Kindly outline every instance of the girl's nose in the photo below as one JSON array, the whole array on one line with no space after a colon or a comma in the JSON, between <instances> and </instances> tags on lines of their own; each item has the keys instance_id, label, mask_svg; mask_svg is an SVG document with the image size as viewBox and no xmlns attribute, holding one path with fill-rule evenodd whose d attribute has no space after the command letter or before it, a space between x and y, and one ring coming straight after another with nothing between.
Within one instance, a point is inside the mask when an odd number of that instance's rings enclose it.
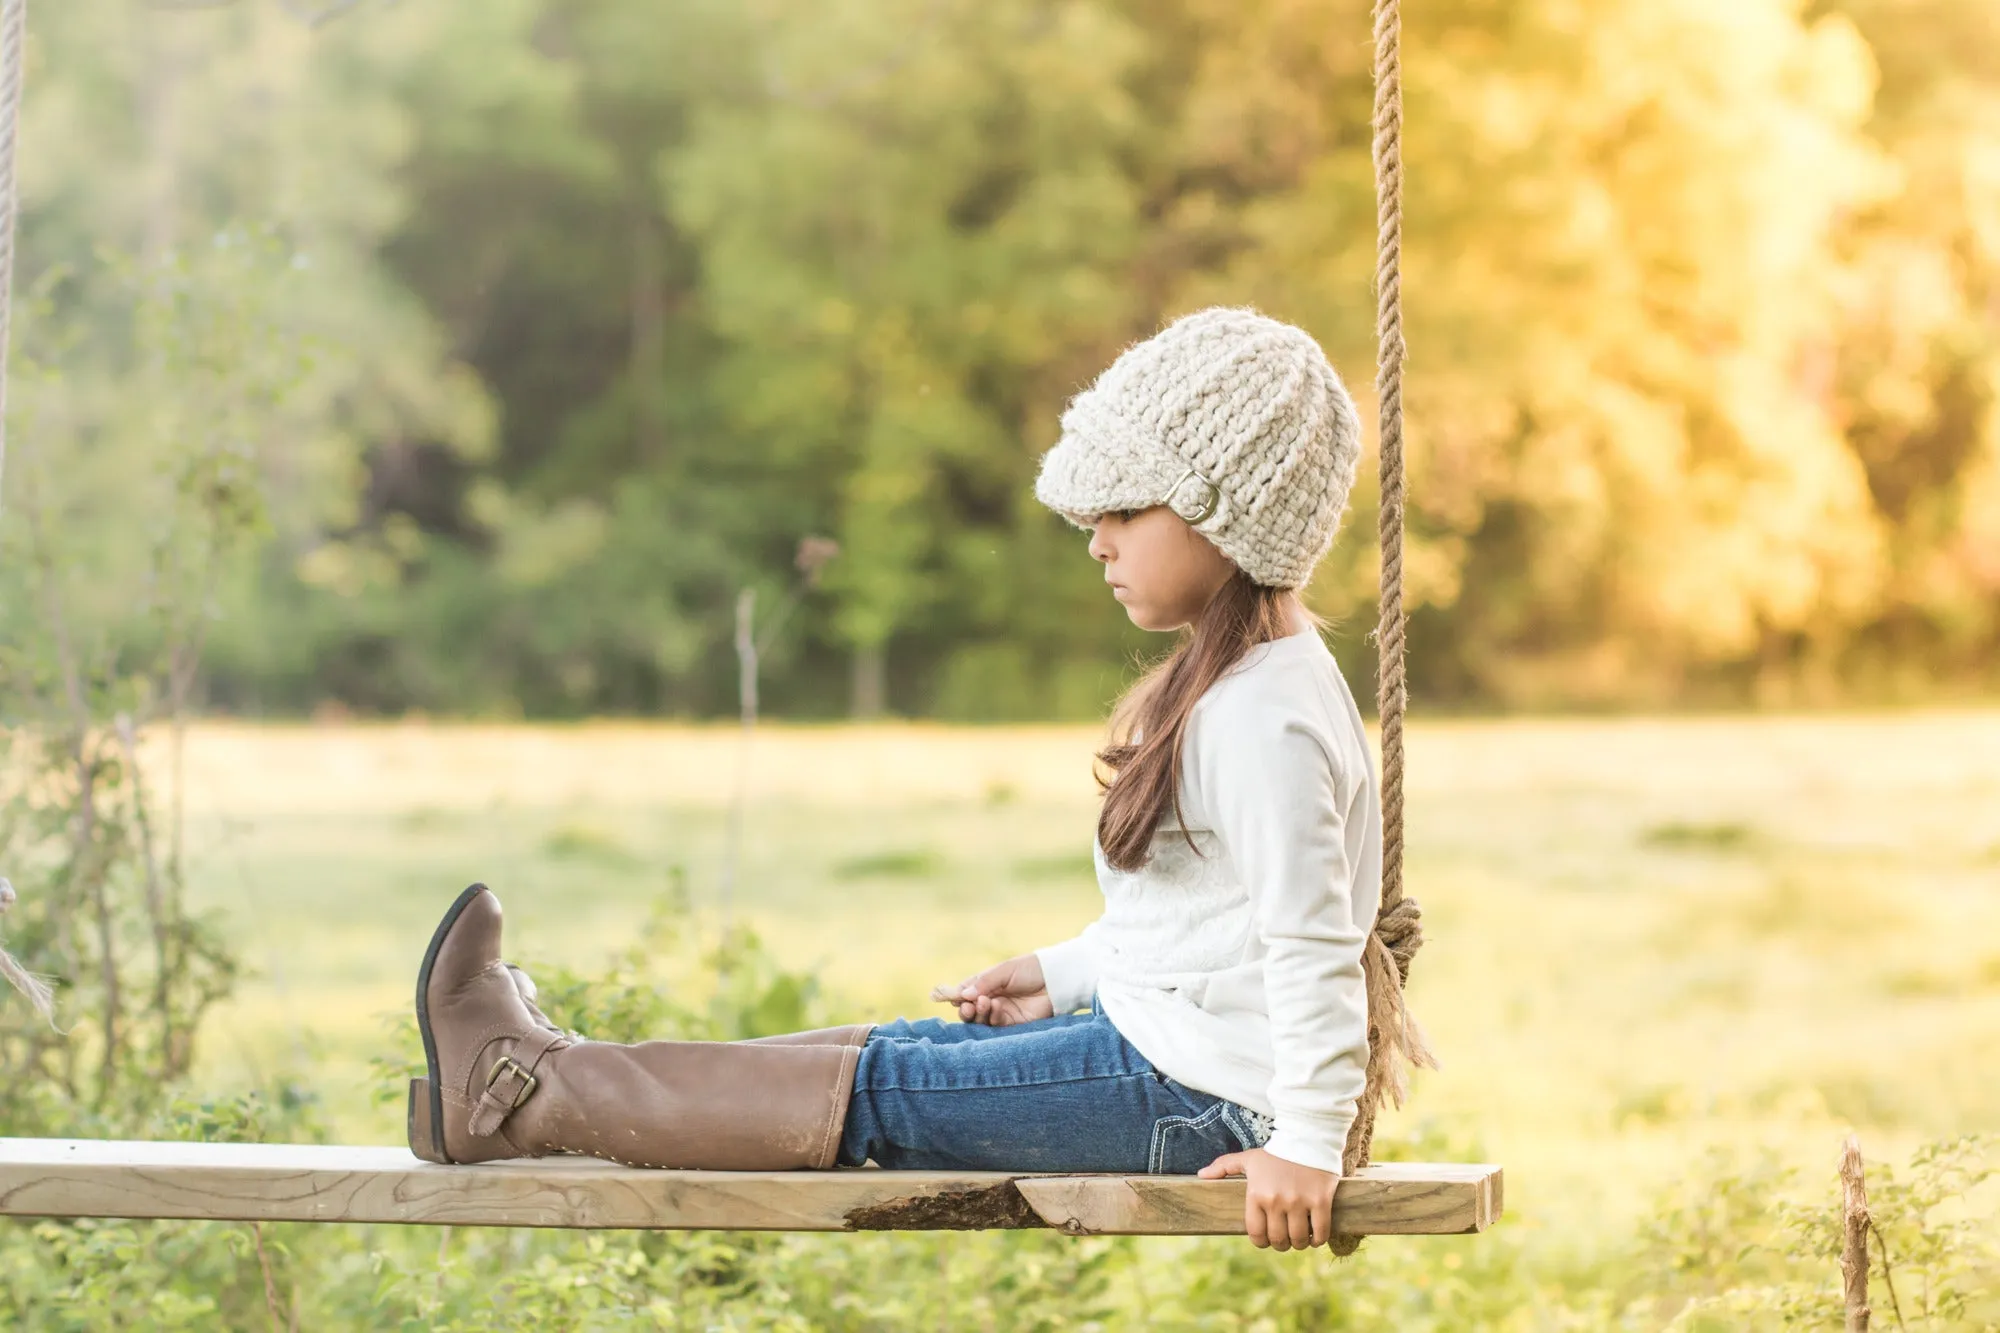
<instances>
[{"instance_id":1,"label":"girl's nose","mask_svg":"<svg viewBox=\"0 0 2000 1333\"><path fill-rule=\"evenodd\" d=\"M1100 524L1093 529L1088 549L1092 557L1103 562L1108 562L1113 554L1111 546L1105 535L1104 525Z\"/></svg>"}]
</instances>

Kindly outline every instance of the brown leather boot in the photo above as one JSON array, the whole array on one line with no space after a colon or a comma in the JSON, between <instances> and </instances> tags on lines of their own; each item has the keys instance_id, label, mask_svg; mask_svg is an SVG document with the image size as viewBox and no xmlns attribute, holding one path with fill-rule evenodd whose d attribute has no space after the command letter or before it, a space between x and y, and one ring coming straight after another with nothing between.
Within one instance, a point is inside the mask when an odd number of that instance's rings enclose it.
<instances>
[{"instance_id":1,"label":"brown leather boot","mask_svg":"<svg viewBox=\"0 0 2000 1333\"><path fill-rule=\"evenodd\" d=\"M538 1008L538 989L530 976L523 969L512 963L502 963L504 968L521 996L532 1018L538 1026L562 1030Z\"/></svg>"},{"instance_id":2,"label":"brown leather boot","mask_svg":"<svg viewBox=\"0 0 2000 1333\"><path fill-rule=\"evenodd\" d=\"M629 1045L579 1040L540 1019L500 955L501 910L491 891L476 883L461 894L438 927L420 969L416 1005L429 1076L412 1082L408 1131L412 1152L432 1162L477 1162L561 1152L585 1153L636 1166L750 1170L829 1167L835 1160L866 1024L828 1031L824 1044L648 1042Z\"/></svg>"}]
</instances>

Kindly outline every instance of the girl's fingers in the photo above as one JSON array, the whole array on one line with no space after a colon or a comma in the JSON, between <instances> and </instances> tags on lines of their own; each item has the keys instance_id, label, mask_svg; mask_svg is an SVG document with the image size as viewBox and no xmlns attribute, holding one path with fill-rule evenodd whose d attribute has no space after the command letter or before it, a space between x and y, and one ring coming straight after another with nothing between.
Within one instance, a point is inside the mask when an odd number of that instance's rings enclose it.
<instances>
[{"instance_id":1,"label":"girl's fingers","mask_svg":"<svg viewBox=\"0 0 2000 1333\"><path fill-rule=\"evenodd\" d=\"M1292 1247L1301 1250L1309 1249L1313 1243L1311 1232L1312 1216L1310 1208L1304 1205L1294 1205L1287 1215L1287 1220Z\"/></svg>"},{"instance_id":2,"label":"girl's fingers","mask_svg":"<svg viewBox=\"0 0 2000 1333\"><path fill-rule=\"evenodd\" d=\"M1310 1211L1313 1243L1317 1245L1328 1245L1332 1238L1331 1215L1331 1200L1325 1203L1313 1205Z\"/></svg>"},{"instance_id":3,"label":"girl's fingers","mask_svg":"<svg viewBox=\"0 0 2000 1333\"><path fill-rule=\"evenodd\" d=\"M1227 1154L1216 1159L1197 1172L1198 1177L1205 1179L1219 1179L1242 1174L1244 1169L1242 1154Z\"/></svg>"},{"instance_id":4,"label":"girl's fingers","mask_svg":"<svg viewBox=\"0 0 2000 1333\"><path fill-rule=\"evenodd\" d=\"M1252 1244L1260 1248L1267 1248L1270 1244L1270 1238L1266 1226L1266 1219L1263 1209L1254 1203L1246 1202L1245 1219L1246 1233Z\"/></svg>"}]
</instances>

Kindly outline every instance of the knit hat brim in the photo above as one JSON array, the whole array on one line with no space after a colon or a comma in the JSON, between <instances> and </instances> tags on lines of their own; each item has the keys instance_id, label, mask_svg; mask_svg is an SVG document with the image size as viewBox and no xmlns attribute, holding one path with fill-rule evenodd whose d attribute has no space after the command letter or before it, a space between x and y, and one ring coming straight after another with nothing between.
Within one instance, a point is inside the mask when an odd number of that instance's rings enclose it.
<instances>
[{"instance_id":1,"label":"knit hat brim","mask_svg":"<svg viewBox=\"0 0 2000 1333\"><path fill-rule=\"evenodd\" d=\"M1305 331L1246 308L1214 307L1181 317L1148 339L1128 347L1063 411L1059 441L1044 455L1035 486L1036 498L1078 528L1088 528L1105 512L1166 506L1260 586L1301 587L1333 541L1355 474L1361 432L1352 401L1317 342Z\"/></svg>"},{"instance_id":2,"label":"knit hat brim","mask_svg":"<svg viewBox=\"0 0 2000 1333\"><path fill-rule=\"evenodd\" d=\"M1203 479L1192 476L1187 463L1167 447L1146 438L1114 413L1090 411L1095 404L1081 398L1065 416L1063 437L1043 455L1034 490L1037 500L1076 527L1088 529L1100 514L1166 504L1196 527L1216 512L1217 494Z\"/></svg>"}]
</instances>

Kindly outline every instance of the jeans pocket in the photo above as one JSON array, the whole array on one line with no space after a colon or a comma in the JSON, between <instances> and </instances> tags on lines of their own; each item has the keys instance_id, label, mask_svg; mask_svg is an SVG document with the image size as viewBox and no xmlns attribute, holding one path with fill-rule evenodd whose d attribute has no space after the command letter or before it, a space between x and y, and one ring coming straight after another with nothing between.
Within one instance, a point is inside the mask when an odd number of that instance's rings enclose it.
<instances>
[{"instance_id":1,"label":"jeans pocket","mask_svg":"<svg viewBox=\"0 0 2000 1333\"><path fill-rule=\"evenodd\" d=\"M1238 1136L1224 1118L1227 1102L1218 1101L1197 1115L1171 1115L1160 1117L1154 1124L1148 1162L1149 1174L1192 1175L1221 1156L1243 1150Z\"/></svg>"}]
</instances>

